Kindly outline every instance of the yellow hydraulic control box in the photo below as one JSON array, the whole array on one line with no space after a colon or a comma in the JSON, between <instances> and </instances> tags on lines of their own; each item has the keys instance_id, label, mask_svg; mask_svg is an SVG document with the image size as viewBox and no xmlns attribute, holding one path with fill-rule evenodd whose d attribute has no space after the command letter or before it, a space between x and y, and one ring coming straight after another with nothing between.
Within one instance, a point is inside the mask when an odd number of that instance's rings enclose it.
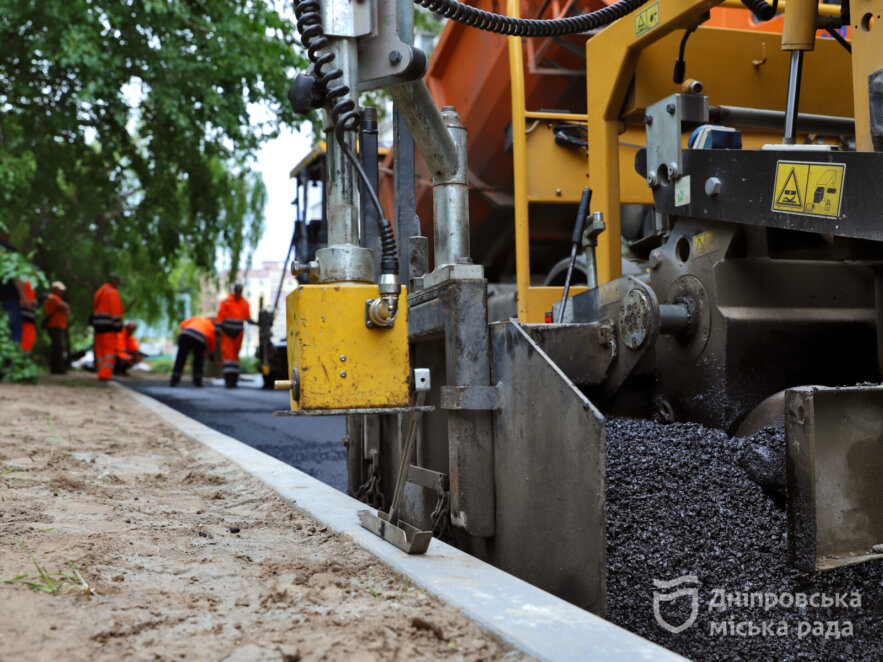
<instances>
[{"instance_id":1,"label":"yellow hydraulic control box","mask_svg":"<svg viewBox=\"0 0 883 662\"><path fill-rule=\"evenodd\" d=\"M409 406L409 379L410 375L406 291L404 286L399 296L398 316L392 328L366 327L366 301L379 297L377 285L354 283L325 283L314 285L301 285L286 297L287 346L288 364L292 379L291 410L350 409Z\"/></svg>"}]
</instances>

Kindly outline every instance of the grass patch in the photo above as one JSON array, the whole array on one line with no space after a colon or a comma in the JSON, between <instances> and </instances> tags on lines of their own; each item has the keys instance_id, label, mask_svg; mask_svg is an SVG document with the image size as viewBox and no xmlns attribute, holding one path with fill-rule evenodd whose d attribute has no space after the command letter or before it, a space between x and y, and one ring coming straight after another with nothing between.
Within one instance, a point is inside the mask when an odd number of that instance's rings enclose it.
<instances>
[{"instance_id":1,"label":"grass patch","mask_svg":"<svg viewBox=\"0 0 883 662\"><path fill-rule=\"evenodd\" d=\"M82 595L87 598L96 593L83 577L80 571L72 561L68 560L67 564L72 572L64 572L48 573L39 565L30 549L23 543L19 541L19 546L27 553L36 569L36 572L29 572L7 579L0 579L0 584L14 585L20 584L41 592L55 595L65 592L71 592Z\"/></svg>"},{"instance_id":2,"label":"grass patch","mask_svg":"<svg viewBox=\"0 0 883 662\"><path fill-rule=\"evenodd\" d=\"M260 366L257 357L253 356L245 356L240 358L240 370L241 374L252 374L260 372Z\"/></svg>"},{"instance_id":3,"label":"grass patch","mask_svg":"<svg viewBox=\"0 0 883 662\"><path fill-rule=\"evenodd\" d=\"M10 465L0 470L0 475L4 475L15 472L25 472L26 469Z\"/></svg>"},{"instance_id":4,"label":"grass patch","mask_svg":"<svg viewBox=\"0 0 883 662\"><path fill-rule=\"evenodd\" d=\"M154 359L145 359L145 363L150 366L152 372L162 374L171 374L173 366L173 358L166 356L161 356Z\"/></svg>"},{"instance_id":5,"label":"grass patch","mask_svg":"<svg viewBox=\"0 0 883 662\"><path fill-rule=\"evenodd\" d=\"M353 572L348 570L348 574L352 577L356 579L359 583L369 590L375 599L379 599L380 595L365 581L363 579Z\"/></svg>"}]
</instances>

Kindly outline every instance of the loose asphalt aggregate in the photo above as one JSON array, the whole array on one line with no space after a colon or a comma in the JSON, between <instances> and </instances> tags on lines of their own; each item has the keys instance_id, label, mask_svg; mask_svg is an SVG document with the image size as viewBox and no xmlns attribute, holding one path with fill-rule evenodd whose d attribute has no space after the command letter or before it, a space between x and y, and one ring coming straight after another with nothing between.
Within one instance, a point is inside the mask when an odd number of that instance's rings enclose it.
<instances>
[{"instance_id":1,"label":"loose asphalt aggregate","mask_svg":"<svg viewBox=\"0 0 883 662\"><path fill-rule=\"evenodd\" d=\"M607 482L608 620L696 661L742 660L751 661L820 660L883 661L883 561L873 561L822 572L804 573L793 569L789 561L786 513L776 493L780 480L761 480L763 487L751 478L769 474L746 461L746 454L759 452L767 460L784 462L784 438L770 429L747 440L731 439L726 433L694 424L660 424L636 419L610 419L607 425ZM675 629L690 620L693 603L692 588L696 588L696 621L679 632L669 632L658 622L653 609L656 598L660 619ZM698 581L660 590L653 581L669 582L684 576L694 576ZM824 609L814 606L841 595L846 600ZM680 589L688 591L669 601L658 599ZM813 603L798 607L800 593Z\"/></svg>"}]
</instances>

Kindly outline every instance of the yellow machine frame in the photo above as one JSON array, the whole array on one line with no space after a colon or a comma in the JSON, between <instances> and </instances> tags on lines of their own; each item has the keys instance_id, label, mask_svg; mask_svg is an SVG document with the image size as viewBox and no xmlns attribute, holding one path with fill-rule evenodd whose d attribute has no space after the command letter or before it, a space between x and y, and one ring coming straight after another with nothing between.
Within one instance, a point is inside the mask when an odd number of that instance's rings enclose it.
<instances>
[{"instance_id":1,"label":"yellow machine frame","mask_svg":"<svg viewBox=\"0 0 883 662\"><path fill-rule=\"evenodd\" d=\"M658 8L658 22L636 36L636 13L615 22L587 41L587 114L537 112L526 109L521 37L508 37L512 96L516 272L519 320L530 323L542 322L544 315L562 295L561 287L540 287L531 285L529 222L529 205L534 202L578 202L582 187L589 183L593 190L592 210L602 211L608 229L600 235L596 255L599 284L621 276L620 203L652 204L651 190L633 168L635 151L647 141L641 119L644 107L681 89L671 81L672 54L681 35L672 33L695 24L705 12L718 5L745 8L738 0L659 0L646 6ZM780 34L716 28L700 28L691 39L690 76L701 80L715 103L784 110L788 58L780 55ZM817 41L815 51L807 54L806 77L826 81L825 86L804 85L800 111L852 117L854 105L865 113L855 113L859 149L870 150L867 74L873 71L870 40L871 32L863 32L858 18L854 27L852 63L849 54L832 40ZM585 167L562 164L576 158L528 129L528 122L563 122L588 123L589 154ZM743 148L754 149L779 140L777 133L760 130L742 131ZM841 73L853 64L854 91ZM820 5L822 15L839 15L839 7ZM508 15L518 17L518 0L508 0ZM875 10L866 8L883 2L861 2L865 14ZM726 60L711 55L726 51ZM585 288L574 287L570 294L577 294Z\"/></svg>"}]
</instances>

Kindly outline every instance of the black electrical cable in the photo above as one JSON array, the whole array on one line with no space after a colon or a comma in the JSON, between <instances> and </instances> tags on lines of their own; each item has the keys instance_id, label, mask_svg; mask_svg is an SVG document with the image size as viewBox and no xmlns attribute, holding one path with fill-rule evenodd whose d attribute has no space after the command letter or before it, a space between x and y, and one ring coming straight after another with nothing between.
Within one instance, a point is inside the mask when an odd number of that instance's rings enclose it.
<instances>
[{"instance_id":1,"label":"black electrical cable","mask_svg":"<svg viewBox=\"0 0 883 662\"><path fill-rule=\"evenodd\" d=\"M349 98L350 88L343 84L333 85L333 81L344 76L340 68L325 69L336 59L334 53L319 51L329 45L321 21L319 0L299 0L294 7L298 30L317 77L314 84L314 98L322 105L329 107L334 129L334 135L343 153L351 163L369 195L371 202L377 211L379 233L381 245L381 273L398 275L399 267L397 245L391 222L386 218L376 192L372 186L357 156L345 141L345 131L358 131L361 121L361 116L354 101Z\"/></svg>"},{"instance_id":2,"label":"black electrical cable","mask_svg":"<svg viewBox=\"0 0 883 662\"><path fill-rule=\"evenodd\" d=\"M513 36L528 37L550 37L582 33L603 27L630 13L649 0L621 0L612 5L582 15L549 19L526 19L509 17L481 10L462 3L457 0L414 0L415 3L443 17L477 29Z\"/></svg>"},{"instance_id":3,"label":"black electrical cable","mask_svg":"<svg viewBox=\"0 0 883 662\"><path fill-rule=\"evenodd\" d=\"M673 82L679 85L683 83L685 78L685 70L686 66L685 57L685 47L690 35L699 27L699 24L694 24L685 30L684 34L680 43L679 52L675 65L673 77Z\"/></svg>"},{"instance_id":4,"label":"black electrical cable","mask_svg":"<svg viewBox=\"0 0 883 662\"><path fill-rule=\"evenodd\" d=\"M680 43L678 58L676 60L673 77L673 82L679 85L684 83L686 66L685 57L685 48L690 35L694 32L705 22L710 19L710 13L706 12L699 21L686 29L684 34Z\"/></svg>"},{"instance_id":5,"label":"black electrical cable","mask_svg":"<svg viewBox=\"0 0 883 662\"><path fill-rule=\"evenodd\" d=\"M826 32L845 49L851 54L852 52L851 44L845 40L845 39L837 30L829 28L825 28Z\"/></svg>"}]
</instances>

